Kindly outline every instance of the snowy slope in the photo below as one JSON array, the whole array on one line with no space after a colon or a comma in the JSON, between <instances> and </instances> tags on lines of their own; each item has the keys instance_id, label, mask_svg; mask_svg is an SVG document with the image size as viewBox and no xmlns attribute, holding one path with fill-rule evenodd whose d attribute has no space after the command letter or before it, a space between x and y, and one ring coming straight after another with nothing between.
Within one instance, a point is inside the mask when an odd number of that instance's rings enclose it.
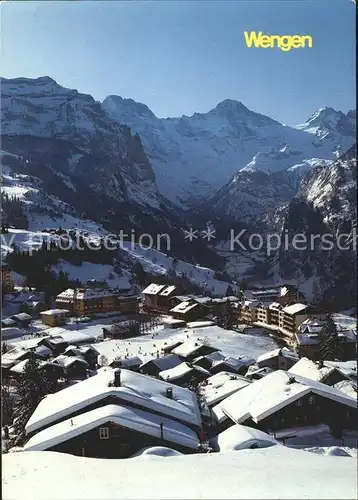
<instances>
[{"instance_id":1,"label":"snowy slope","mask_svg":"<svg viewBox=\"0 0 358 500\"><path fill-rule=\"evenodd\" d=\"M279 445L261 449L233 451L234 452L166 457L146 456L123 460L106 460L77 457L51 452L23 452L11 453L3 456L3 498L7 500L28 499L71 499L75 498L100 499L128 499L149 498L162 499L205 498L220 499L224 498L243 499L355 499L357 495L357 479L356 462L354 458L338 456L324 456L299 450L294 450Z\"/></svg>"}]
</instances>

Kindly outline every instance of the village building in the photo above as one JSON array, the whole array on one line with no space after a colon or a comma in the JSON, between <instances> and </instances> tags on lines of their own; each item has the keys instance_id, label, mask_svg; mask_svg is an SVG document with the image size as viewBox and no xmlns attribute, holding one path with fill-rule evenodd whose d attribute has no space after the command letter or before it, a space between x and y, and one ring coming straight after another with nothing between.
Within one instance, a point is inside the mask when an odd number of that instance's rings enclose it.
<instances>
[{"instance_id":1,"label":"village building","mask_svg":"<svg viewBox=\"0 0 358 500\"><path fill-rule=\"evenodd\" d=\"M325 366L323 362L315 362L304 357L303 357L288 370L288 372L294 375L300 375L313 380L332 386L340 382L348 379L348 377L346 376L334 366Z\"/></svg>"},{"instance_id":2,"label":"village building","mask_svg":"<svg viewBox=\"0 0 358 500\"><path fill-rule=\"evenodd\" d=\"M80 355L75 356L71 356L62 354L52 360L52 362L59 365L63 367L65 376L67 379L74 378L81 379L86 377L87 371L89 367L87 361Z\"/></svg>"},{"instance_id":3,"label":"village building","mask_svg":"<svg viewBox=\"0 0 358 500\"><path fill-rule=\"evenodd\" d=\"M238 310L240 322L241 320L243 323L251 325L257 321L257 316L258 308L260 304L260 302L256 300L245 300L241 307Z\"/></svg>"},{"instance_id":4,"label":"village building","mask_svg":"<svg viewBox=\"0 0 358 500\"><path fill-rule=\"evenodd\" d=\"M200 319L204 319L209 313L209 309L204 305L197 302L192 301L190 302L182 302L170 310L169 313L171 315L176 319L182 320L186 323L196 321Z\"/></svg>"},{"instance_id":5,"label":"village building","mask_svg":"<svg viewBox=\"0 0 358 500\"><path fill-rule=\"evenodd\" d=\"M138 372L139 372L140 368L143 363L142 359L137 356L126 356L124 357L116 358L108 364L109 367L116 368L122 368L133 371Z\"/></svg>"},{"instance_id":6,"label":"village building","mask_svg":"<svg viewBox=\"0 0 358 500\"><path fill-rule=\"evenodd\" d=\"M258 357L256 361L257 366L261 368L266 366L275 370L287 370L297 363L299 356L296 352L289 349L285 347L279 348L263 354Z\"/></svg>"},{"instance_id":7,"label":"village building","mask_svg":"<svg viewBox=\"0 0 358 500\"><path fill-rule=\"evenodd\" d=\"M221 372L207 378L207 379L200 384L199 389L200 394L201 394L210 408L216 405L229 396L245 387L252 382L246 377L228 372Z\"/></svg>"},{"instance_id":8,"label":"village building","mask_svg":"<svg viewBox=\"0 0 358 500\"><path fill-rule=\"evenodd\" d=\"M173 354L168 354L168 355L151 359L140 366L140 370L142 374L154 376L159 376L160 372L171 369L181 364L182 360L177 356Z\"/></svg>"},{"instance_id":9,"label":"village building","mask_svg":"<svg viewBox=\"0 0 358 500\"><path fill-rule=\"evenodd\" d=\"M42 311L40 314L41 319L43 324L45 324L52 327L59 326L65 324L71 312L67 309L49 309L51 310Z\"/></svg>"},{"instance_id":10,"label":"village building","mask_svg":"<svg viewBox=\"0 0 358 500\"><path fill-rule=\"evenodd\" d=\"M196 432L175 420L134 407L109 404L92 410L61 422L34 435L24 446L24 451L48 450L73 455L100 458L128 458L134 455L144 447L162 446L177 450L183 453L196 453L200 444Z\"/></svg>"},{"instance_id":11,"label":"village building","mask_svg":"<svg viewBox=\"0 0 358 500\"><path fill-rule=\"evenodd\" d=\"M225 357L224 359L214 362L210 370L211 374L219 373L223 371L242 375L246 374L248 369L251 365L255 364L255 360L247 356L242 356L238 358L230 357Z\"/></svg>"},{"instance_id":12,"label":"village building","mask_svg":"<svg viewBox=\"0 0 358 500\"><path fill-rule=\"evenodd\" d=\"M250 366L249 366L245 376L251 380L258 380L275 371L275 369L270 367L265 366L263 367L259 367L256 363Z\"/></svg>"},{"instance_id":13,"label":"village building","mask_svg":"<svg viewBox=\"0 0 358 500\"><path fill-rule=\"evenodd\" d=\"M60 293L56 298L56 307L61 308L65 308L69 310L73 313L79 316L97 313L103 313L115 311L119 311L123 314L134 314L138 312L139 308L139 304L137 295L120 295L117 291L104 288L105 287L97 288L88 287L86 288L67 289Z\"/></svg>"},{"instance_id":14,"label":"village building","mask_svg":"<svg viewBox=\"0 0 358 500\"><path fill-rule=\"evenodd\" d=\"M308 358L312 360L317 360L321 357L320 348L320 335L326 324L326 319L315 319L309 318L303 321L295 333L293 341L296 349L300 356ZM355 359L357 354L357 336L355 331L351 329L340 329L337 326L338 341L337 354L341 360L348 360Z\"/></svg>"},{"instance_id":15,"label":"village building","mask_svg":"<svg viewBox=\"0 0 358 500\"><path fill-rule=\"evenodd\" d=\"M258 428L275 436L276 432L285 429L315 426L322 424L329 426L332 436L339 437L344 429L356 429L357 409L357 401L335 388L286 371L278 370L253 383L223 400L220 404L221 412L235 423L247 425L251 427Z\"/></svg>"},{"instance_id":16,"label":"village building","mask_svg":"<svg viewBox=\"0 0 358 500\"><path fill-rule=\"evenodd\" d=\"M202 429L202 422L198 400L194 393L186 389L124 369L112 369L107 367L99 370L96 375L48 396L41 401L26 425L26 433L28 440L24 447L25 450L49 450L80 455L107 458L127 458L145 446L161 445L188 452L197 450Z\"/></svg>"},{"instance_id":17,"label":"village building","mask_svg":"<svg viewBox=\"0 0 358 500\"><path fill-rule=\"evenodd\" d=\"M65 350L64 353L65 356L74 356L74 357L78 356L83 358L87 362L89 369L95 369L96 367L99 354L97 350L92 346L84 346L80 345L80 346L69 345Z\"/></svg>"},{"instance_id":18,"label":"village building","mask_svg":"<svg viewBox=\"0 0 358 500\"><path fill-rule=\"evenodd\" d=\"M68 346L69 345L67 341L65 341L62 337L58 336L59 337L55 337L47 336L49 337L39 338L38 341L38 345L40 346L44 346L50 349L54 357L59 355L63 353Z\"/></svg>"},{"instance_id":19,"label":"village building","mask_svg":"<svg viewBox=\"0 0 358 500\"><path fill-rule=\"evenodd\" d=\"M280 332L292 339L299 326L308 318L321 318L326 315L321 311L314 307L310 305L300 303L296 303L285 307L279 312L279 328Z\"/></svg>"},{"instance_id":20,"label":"village building","mask_svg":"<svg viewBox=\"0 0 358 500\"><path fill-rule=\"evenodd\" d=\"M144 297L143 309L149 312L153 311L158 312L167 312L172 309L174 305L178 303L174 297L178 294L179 290L178 286L172 285L161 285L152 283L141 292Z\"/></svg>"},{"instance_id":21,"label":"village building","mask_svg":"<svg viewBox=\"0 0 358 500\"><path fill-rule=\"evenodd\" d=\"M27 328L29 327L32 320L32 316L29 314L23 312L10 316L10 318L9 319L14 321L16 325L20 328Z\"/></svg>"},{"instance_id":22,"label":"village building","mask_svg":"<svg viewBox=\"0 0 358 500\"><path fill-rule=\"evenodd\" d=\"M204 356L221 350L209 345L198 341L188 340L172 350L172 354L179 356L183 361L187 361L192 362L196 358L200 356Z\"/></svg>"},{"instance_id":23,"label":"village building","mask_svg":"<svg viewBox=\"0 0 358 500\"><path fill-rule=\"evenodd\" d=\"M1 286L3 293L7 293L13 291L14 289L13 281L12 280L10 267L7 265L2 263L1 266Z\"/></svg>"},{"instance_id":24,"label":"village building","mask_svg":"<svg viewBox=\"0 0 358 500\"><path fill-rule=\"evenodd\" d=\"M279 327L280 317L280 310L284 307L278 302L274 302L269 305L268 310L268 323L273 326L278 328Z\"/></svg>"},{"instance_id":25,"label":"village building","mask_svg":"<svg viewBox=\"0 0 358 500\"><path fill-rule=\"evenodd\" d=\"M167 318L163 318L162 321L161 321L165 328L174 329L183 327L187 324L186 323L184 320L172 318L173 317L165 317Z\"/></svg>"},{"instance_id":26,"label":"village building","mask_svg":"<svg viewBox=\"0 0 358 500\"><path fill-rule=\"evenodd\" d=\"M209 377L210 377L210 372L201 367L191 363L182 362L182 363L174 367L160 372L158 376L167 382L179 385L190 384L193 386L197 386L201 382Z\"/></svg>"},{"instance_id":27,"label":"village building","mask_svg":"<svg viewBox=\"0 0 358 500\"><path fill-rule=\"evenodd\" d=\"M288 305L305 299L304 295L300 292L296 286L287 284L270 288L260 289L247 290L244 294L245 298L255 300L266 302L277 302L281 305Z\"/></svg>"},{"instance_id":28,"label":"village building","mask_svg":"<svg viewBox=\"0 0 358 500\"><path fill-rule=\"evenodd\" d=\"M257 321L258 323L269 324L270 322L270 308L271 302L261 302L258 304L257 311Z\"/></svg>"}]
</instances>

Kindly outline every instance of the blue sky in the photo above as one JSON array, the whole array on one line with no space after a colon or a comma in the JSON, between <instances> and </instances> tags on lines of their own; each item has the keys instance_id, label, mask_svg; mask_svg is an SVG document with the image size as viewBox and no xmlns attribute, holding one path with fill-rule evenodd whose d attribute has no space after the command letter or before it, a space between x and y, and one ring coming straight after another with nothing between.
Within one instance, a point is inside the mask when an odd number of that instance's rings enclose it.
<instances>
[{"instance_id":1,"label":"blue sky","mask_svg":"<svg viewBox=\"0 0 358 500\"><path fill-rule=\"evenodd\" d=\"M8 78L18 76L35 77L49 75L62 85L90 94L100 101L112 93L146 103L157 116L164 117L207 111L226 98L240 100L248 107L290 125L303 122L316 108L330 106L345 112L355 107L355 6L352 0L325 0L173 1L160 1L94 2L1 2L1 75ZM313 48L283 52L279 50L247 49L244 39L243 30L259 30L271 34L310 34L313 38Z\"/></svg>"}]
</instances>

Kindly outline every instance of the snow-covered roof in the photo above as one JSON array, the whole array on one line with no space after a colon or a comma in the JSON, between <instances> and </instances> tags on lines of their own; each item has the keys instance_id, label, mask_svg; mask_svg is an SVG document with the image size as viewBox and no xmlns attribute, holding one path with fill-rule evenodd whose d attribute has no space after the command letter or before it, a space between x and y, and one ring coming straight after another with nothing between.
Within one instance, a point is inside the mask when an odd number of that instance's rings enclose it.
<instances>
[{"instance_id":1,"label":"snow-covered roof","mask_svg":"<svg viewBox=\"0 0 358 500\"><path fill-rule=\"evenodd\" d=\"M179 365L183 362L182 361L179 357L173 354L169 354L167 355L162 357L156 358L151 359L145 363L141 366L141 370L143 368L145 369L146 365L151 364L155 364L159 370L164 371L164 370L168 370L175 367Z\"/></svg>"},{"instance_id":2,"label":"snow-covered roof","mask_svg":"<svg viewBox=\"0 0 358 500\"><path fill-rule=\"evenodd\" d=\"M279 348L268 352L261 355L257 358L257 363L280 356L287 358L293 359L297 359L298 361L298 353L297 355L294 351L288 350L290 349L283 347L285 348Z\"/></svg>"},{"instance_id":3,"label":"snow-covered roof","mask_svg":"<svg viewBox=\"0 0 358 500\"><path fill-rule=\"evenodd\" d=\"M240 391L227 398L220 403L222 412L238 424L251 417L256 423L274 413L307 394L312 393L350 407L357 408L357 401L344 394L335 388L282 370L278 370L271 373L261 379L254 382Z\"/></svg>"},{"instance_id":4,"label":"snow-covered roof","mask_svg":"<svg viewBox=\"0 0 358 500\"><path fill-rule=\"evenodd\" d=\"M20 374L24 373L26 367L29 361L30 360L26 359L18 363L10 369L10 372L16 372L14 373Z\"/></svg>"},{"instance_id":5,"label":"snow-covered roof","mask_svg":"<svg viewBox=\"0 0 358 500\"><path fill-rule=\"evenodd\" d=\"M119 365L125 368L135 367L139 367L143 363L142 359L137 356L133 356L131 357L123 357L119 359L113 360L117 362L118 362Z\"/></svg>"},{"instance_id":6,"label":"snow-covered roof","mask_svg":"<svg viewBox=\"0 0 358 500\"><path fill-rule=\"evenodd\" d=\"M171 286L167 286L164 290L160 291L159 295L164 296L168 296L172 293L174 292L177 287L174 285L169 285Z\"/></svg>"},{"instance_id":7,"label":"snow-covered roof","mask_svg":"<svg viewBox=\"0 0 358 500\"><path fill-rule=\"evenodd\" d=\"M95 337L80 331L62 331L60 336L62 340L62 342L67 342L70 344L74 344L87 343L89 344L95 342ZM60 338L56 335L49 340L51 341L56 339L54 338Z\"/></svg>"},{"instance_id":8,"label":"snow-covered roof","mask_svg":"<svg viewBox=\"0 0 358 500\"><path fill-rule=\"evenodd\" d=\"M280 303L277 302L273 302L269 305L269 309L272 310L279 310L283 307L282 306Z\"/></svg>"},{"instance_id":9,"label":"snow-covered roof","mask_svg":"<svg viewBox=\"0 0 358 500\"><path fill-rule=\"evenodd\" d=\"M1 323L6 326L9 326L17 324L15 323L17 322L13 319L9 318L5 318L1 320Z\"/></svg>"},{"instance_id":10,"label":"snow-covered roof","mask_svg":"<svg viewBox=\"0 0 358 500\"><path fill-rule=\"evenodd\" d=\"M219 403L219 402L237 391L242 389L251 383L251 381L245 377L227 372L220 372L206 379L206 380L200 387L200 392L209 406Z\"/></svg>"},{"instance_id":11,"label":"snow-covered roof","mask_svg":"<svg viewBox=\"0 0 358 500\"><path fill-rule=\"evenodd\" d=\"M67 289L62 292L56 297L56 301L70 302L75 298L78 300L86 300L105 297L118 296L118 292L110 289L102 288L95 288L89 287L91 288L84 288L70 289L72 288Z\"/></svg>"},{"instance_id":12,"label":"snow-covered roof","mask_svg":"<svg viewBox=\"0 0 358 500\"><path fill-rule=\"evenodd\" d=\"M24 446L24 451L46 450L58 444L71 439L99 426L111 422L129 429L160 438L161 436L161 424L163 424L163 439L180 445L189 448L196 450L198 446L199 442L197 435L195 432L179 422L135 408L130 408L119 405L106 405L106 406L95 409L59 423L41 431L33 436Z\"/></svg>"},{"instance_id":13,"label":"snow-covered roof","mask_svg":"<svg viewBox=\"0 0 358 500\"><path fill-rule=\"evenodd\" d=\"M287 371L296 375L300 375L305 377L316 381L323 382L335 369L334 367L330 367L324 366L320 367L313 361L305 357L303 357Z\"/></svg>"},{"instance_id":14,"label":"snow-covered roof","mask_svg":"<svg viewBox=\"0 0 358 500\"><path fill-rule=\"evenodd\" d=\"M338 389L347 395L353 398L357 398L357 383L350 380L342 380L334 385L334 387Z\"/></svg>"},{"instance_id":15,"label":"snow-covered roof","mask_svg":"<svg viewBox=\"0 0 358 500\"><path fill-rule=\"evenodd\" d=\"M206 355L199 356L199 357L194 359L193 362L193 363L197 363L201 361L202 360L207 360L212 365L216 362L221 361L225 359L225 357L221 352L217 351L214 352Z\"/></svg>"},{"instance_id":16,"label":"snow-covered roof","mask_svg":"<svg viewBox=\"0 0 358 500\"><path fill-rule=\"evenodd\" d=\"M254 359L247 356L242 356L238 358L231 357L227 357L223 359L214 362L212 366L213 368L222 365L229 367L235 370L239 370L242 367L249 366L251 363L251 365L255 363Z\"/></svg>"},{"instance_id":17,"label":"snow-covered roof","mask_svg":"<svg viewBox=\"0 0 358 500\"><path fill-rule=\"evenodd\" d=\"M258 307L260 303L260 301L254 300L245 300L243 306L243 308L253 309Z\"/></svg>"},{"instance_id":18,"label":"snow-covered roof","mask_svg":"<svg viewBox=\"0 0 358 500\"><path fill-rule=\"evenodd\" d=\"M165 317L167 318L163 318L162 321L163 324L174 325L185 325L185 321L178 319L177 319L170 317Z\"/></svg>"},{"instance_id":19,"label":"snow-covered roof","mask_svg":"<svg viewBox=\"0 0 358 500\"><path fill-rule=\"evenodd\" d=\"M193 309L197 307L199 304L195 302L194 303L190 302L182 302L180 303L170 310L171 313L179 313L184 314Z\"/></svg>"},{"instance_id":20,"label":"snow-covered roof","mask_svg":"<svg viewBox=\"0 0 358 500\"><path fill-rule=\"evenodd\" d=\"M192 355L201 348L207 345L202 343L193 341L194 340L187 340L177 347L172 350L172 353L178 355L178 356L187 357L187 356ZM216 351L220 351L220 349L212 348L214 347L210 346L213 352Z\"/></svg>"},{"instance_id":21,"label":"snow-covered roof","mask_svg":"<svg viewBox=\"0 0 358 500\"><path fill-rule=\"evenodd\" d=\"M184 362L170 369L166 370L160 372L159 375L163 380L170 381L176 380L188 374L193 372L198 371L204 374L208 377L210 376L210 373L205 369L201 367L194 364L190 366L185 362Z\"/></svg>"},{"instance_id":22,"label":"snow-covered roof","mask_svg":"<svg viewBox=\"0 0 358 500\"><path fill-rule=\"evenodd\" d=\"M92 404L112 395L123 402L127 401L143 407L148 411L154 411L197 426L201 426L201 418L196 395L188 390L129 370L121 369L121 387L108 386L114 380L114 369L106 367L98 371L96 375L53 394L46 396L39 404L26 425L26 432L31 433L66 416L83 409ZM173 399L167 399L166 388L172 388Z\"/></svg>"},{"instance_id":23,"label":"snow-covered roof","mask_svg":"<svg viewBox=\"0 0 358 500\"><path fill-rule=\"evenodd\" d=\"M53 359L53 363L57 363L66 368L67 368L78 362L82 364L87 366L88 364L84 359L83 357L79 356L72 356L60 355Z\"/></svg>"},{"instance_id":24,"label":"snow-covered roof","mask_svg":"<svg viewBox=\"0 0 358 500\"><path fill-rule=\"evenodd\" d=\"M160 372L159 375L163 380L170 381L175 380L184 376L194 371L192 367L187 364L186 362L183 362L178 365L174 367Z\"/></svg>"},{"instance_id":25,"label":"snow-covered roof","mask_svg":"<svg viewBox=\"0 0 358 500\"><path fill-rule=\"evenodd\" d=\"M32 316L26 313L22 312L11 316L11 318L15 318L17 320L22 321L27 320L31 320L32 318Z\"/></svg>"},{"instance_id":26,"label":"snow-covered roof","mask_svg":"<svg viewBox=\"0 0 358 500\"><path fill-rule=\"evenodd\" d=\"M51 310L42 311L40 314L40 315L53 316L61 315L70 313L70 311L66 309L49 309Z\"/></svg>"},{"instance_id":27,"label":"snow-covered roof","mask_svg":"<svg viewBox=\"0 0 358 500\"><path fill-rule=\"evenodd\" d=\"M299 303L295 303L295 304L290 305L283 308L282 311L288 314L294 315L299 313L303 313L309 306L306 304Z\"/></svg>"},{"instance_id":28,"label":"snow-covered roof","mask_svg":"<svg viewBox=\"0 0 358 500\"><path fill-rule=\"evenodd\" d=\"M156 295L162 290L163 290L166 285L160 285L158 284L152 283L144 289L141 293L143 294L152 295Z\"/></svg>"},{"instance_id":29,"label":"snow-covered roof","mask_svg":"<svg viewBox=\"0 0 358 500\"><path fill-rule=\"evenodd\" d=\"M201 328L205 327L212 326L215 324L214 321L196 321L192 322L188 322L186 326L188 327L186 328Z\"/></svg>"},{"instance_id":30,"label":"snow-covered roof","mask_svg":"<svg viewBox=\"0 0 358 500\"><path fill-rule=\"evenodd\" d=\"M276 439L260 430L238 424L236 424L220 433L215 440L215 442L220 452L241 450L255 447L256 448L264 448L277 445L282 446Z\"/></svg>"}]
</instances>

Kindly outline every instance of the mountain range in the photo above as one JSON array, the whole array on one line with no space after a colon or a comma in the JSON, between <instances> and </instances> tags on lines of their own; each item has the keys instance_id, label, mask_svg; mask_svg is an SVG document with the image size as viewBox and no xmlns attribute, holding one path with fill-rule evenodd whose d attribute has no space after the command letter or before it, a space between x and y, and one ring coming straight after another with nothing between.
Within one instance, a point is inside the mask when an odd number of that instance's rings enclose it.
<instances>
[{"instance_id":1,"label":"mountain range","mask_svg":"<svg viewBox=\"0 0 358 500\"><path fill-rule=\"evenodd\" d=\"M65 210L105 224L109 230L145 229L150 232L169 232L180 242L183 226L209 220L220 226L238 225L262 232L294 226L297 202L315 205L329 228L343 214L334 212L335 202L328 196L320 196L320 192L327 193L327 181L332 185L333 200L339 199L346 218L353 214L355 205L351 198L343 204L345 194L352 191L350 176L337 174L346 160L338 159L355 143L356 111L344 113L329 107L317 110L304 124L291 127L249 109L242 102L226 99L208 112L173 118L159 118L144 104L112 95L98 103L89 95L63 87L47 76L35 79L21 78L1 79L2 109L2 164L20 176L26 177L27 185L42 193L41 200L31 206L31 210ZM284 263L284 258L278 256L271 268L286 276L295 272ZM51 196L61 201L57 204L50 200Z\"/></svg>"}]
</instances>

